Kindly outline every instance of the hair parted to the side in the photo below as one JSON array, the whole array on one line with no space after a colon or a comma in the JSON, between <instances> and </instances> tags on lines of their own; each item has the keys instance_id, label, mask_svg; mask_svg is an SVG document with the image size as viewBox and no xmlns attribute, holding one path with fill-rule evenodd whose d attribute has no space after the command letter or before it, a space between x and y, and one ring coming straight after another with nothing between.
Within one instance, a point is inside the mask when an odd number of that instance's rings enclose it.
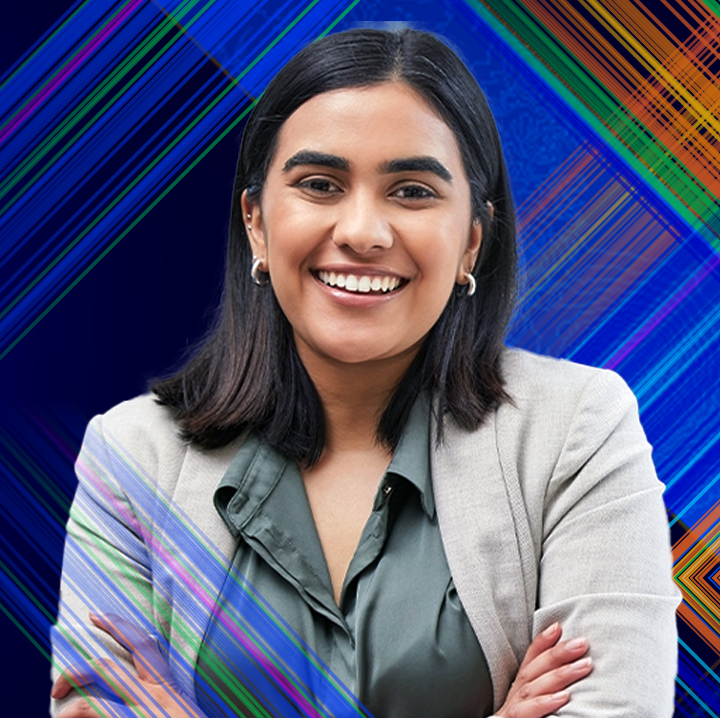
<instances>
[{"instance_id":1,"label":"hair parted to the side","mask_svg":"<svg viewBox=\"0 0 720 718\"><path fill-rule=\"evenodd\" d=\"M407 83L445 120L455 135L470 184L473 216L482 222L483 240L473 273L478 286L474 298L466 297L466 287L456 286L444 310L386 407L378 426L378 440L395 449L415 399L423 389L432 393L437 411L438 441L447 412L463 428L474 429L505 397L499 361L517 292L517 266L514 207L496 124L480 87L463 63L447 45L430 34L409 29L393 32L362 28L328 36L304 48L275 76L255 107L244 129L233 194L224 296L216 327L183 370L151 386L161 403L177 409L177 419L185 438L209 449L225 445L243 431L251 428L280 453L309 467L320 458L325 442L324 413L320 398L295 349L292 330L270 287L258 287L250 278L252 258L239 198L246 189L251 201L260 202L267 171L272 160L280 128L290 115L309 99L324 92L391 81Z\"/></svg>"}]
</instances>

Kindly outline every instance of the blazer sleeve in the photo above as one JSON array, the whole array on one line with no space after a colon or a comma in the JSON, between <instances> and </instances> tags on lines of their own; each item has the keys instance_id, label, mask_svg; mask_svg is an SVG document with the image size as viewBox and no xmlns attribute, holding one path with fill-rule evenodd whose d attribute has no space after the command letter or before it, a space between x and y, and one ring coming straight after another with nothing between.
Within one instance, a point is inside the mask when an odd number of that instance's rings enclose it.
<instances>
[{"instance_id":1,"label":"blazer sleeve","mask_svg":"<svg viewBox=\"0 0 720 718\"><path fill-rule=\"evenodd\" d=\"M163 643L153 616L158 601L153 588L151 558L146 539L151 529L151 516L129 496L127 488L118 477L133 471L111 448L103 432L102 417L96 417L88 427L75 468L79 482L70 512L64 556L58 619L52 630L53 658L53 680L68 666L82 666L101 657L132 667L131 654L111 637L94 627L89 621L88 613L109 613L121 616ZM51 715L55 715L71 701L79 699L74 690L67 698L51 702ZM89 694L99 695L92 687Z\"/></svg>"},{"instance_id":2,"label":"blazer sleeve","mask_svg":"<svg viewBox=\"0 0 720 718\"><path fill-rule=\"evenodd\" d=\"M563 627L565 637L584 636L588 638L594 671L571 688L571 701L557 713L565 718L669 718L673 715L674 681L677 665L677 638L675 616L680 594L673 581L667 521L662 495L663 485L657 478L651 458L651 449L640 425L636 399L620 377L609 371L598 372L583 389L545 493L538 575L537 606L533 619L533 636L557 620Z\"/></svg>"}]
</instances>

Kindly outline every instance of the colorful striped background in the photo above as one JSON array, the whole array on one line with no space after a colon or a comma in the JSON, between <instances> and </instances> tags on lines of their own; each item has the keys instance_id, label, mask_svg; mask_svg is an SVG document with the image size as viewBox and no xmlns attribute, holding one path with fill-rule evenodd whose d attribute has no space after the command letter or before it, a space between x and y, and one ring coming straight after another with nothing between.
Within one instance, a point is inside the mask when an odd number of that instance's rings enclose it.
<instances>
[{"instance_id":1,"label":"colorful striped background","mask_svg":"<svg viewBox=\"0 0 720 718\"><path fill-rule=\"evenodd\" d=\"M169 2L90 0L72 5L0 79L0 380L5 404L0 420L1 474L0 606L13 636L43 662L55 606L64 525L75 482L70 468L89 415L142 388L142 376L168 367L208 321L202 310L215 302L223 229L232 177L232 156L246 114L274 71L301 45L327 32L364 24L405 23L442 34L458 48L484 87L500 126L519 210L523 285L510 344L618 371L636 392L665 494L673 534L677 580L686 597L679 611L680 653L676 716L720 716L720 385L720 145L720 5L716 0L660 2L620 0L416 0L412 1L342 0ZM155 324L140 343L121 319L154 312ZM207 235L192 231L190 213L208 217L211 206L216 217ZM106 368L101 380L73 370L86 365ZM169 354L166 344L165 324L178 327ZM212 278L192 280L210 260ZM84 385L98 386L93 399L81 399ZM123 381L124 367L138 378L130 389ZM42 388L44 376L53 377L53 392ZM174 299L178 284L190 300Z\"/></svg>"}]
</instances>

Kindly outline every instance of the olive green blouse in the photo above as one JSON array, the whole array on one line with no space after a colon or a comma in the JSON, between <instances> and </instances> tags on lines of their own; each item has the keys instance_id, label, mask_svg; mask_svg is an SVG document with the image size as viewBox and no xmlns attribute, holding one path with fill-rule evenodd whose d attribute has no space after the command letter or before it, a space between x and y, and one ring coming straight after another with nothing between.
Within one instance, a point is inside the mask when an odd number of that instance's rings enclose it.
<instances>
[{"instance_id":1,"label":"olive green blouse","mask_svg":"<svg viewBox=\"0 0 720 718\"><path fill-rule=\"evenodd\" d=\"M333 680L338 679L377 718L478 718L492 714L492 689L485 657L457 595L446 560L435 511L429 460L429 403L424 396L414 406L399 445L380 484L372 510L345 578L339 605L335 603L330 577L299 469L252 435L247 439L232 462L214 494L216 508L238 542L231 573L242 576L276 611L326 667ZM247 650L216 621L210 621L196 664L196 699L208 716L253 715L259 704L272 703L269 687L259 685L245 665L252 660ZM219 603L240 611L249 596L237 580L226 580ZM329 680L307 677L312 692L320 705L324 702ZM205 679L216 688L217 695L204 691Z\"/></svg>"}]
</instances>

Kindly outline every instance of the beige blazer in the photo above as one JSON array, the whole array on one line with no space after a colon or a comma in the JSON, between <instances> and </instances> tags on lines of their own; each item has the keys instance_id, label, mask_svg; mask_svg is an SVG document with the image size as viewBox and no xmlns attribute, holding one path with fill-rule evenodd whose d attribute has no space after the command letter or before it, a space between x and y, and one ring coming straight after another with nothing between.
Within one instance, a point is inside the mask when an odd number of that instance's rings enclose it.
<instances>
[{"instance_id":1,"label":"beige blazer","mask_svg":"<svg viewBox=\"0 0 720 718\"><path fill-rule=\"evenodd\" d=\"M532 637L556 620L562 624L565 637L587 636L594 663L593 673L571 689L571 702L556 713L566 718L671 718L677 657L675 614L680 595L672 580L668 532L661 485L656 477L632 392L615 373L508 349L502 366L511 402L503 404L477 431L467 432L447 421L445 441L432 452L432 475L440 529L454 583L491 668L496 710L501 704ZM195 664L202 639L236 545L212 504L212 495L242 439L220 450L204 451L180 441L170 412L145 396L123 403L90 423L77 464L79 487L69 519L59 621L53 636L56 663L65 665L79 661L75 649L87 657L110 654L127 661L126 651L88 626L87 610L120 613L166 640L171 666L181 687L192 694ZM65 704L53 702L53 716Z\"/></svg>"}]
</instances>

